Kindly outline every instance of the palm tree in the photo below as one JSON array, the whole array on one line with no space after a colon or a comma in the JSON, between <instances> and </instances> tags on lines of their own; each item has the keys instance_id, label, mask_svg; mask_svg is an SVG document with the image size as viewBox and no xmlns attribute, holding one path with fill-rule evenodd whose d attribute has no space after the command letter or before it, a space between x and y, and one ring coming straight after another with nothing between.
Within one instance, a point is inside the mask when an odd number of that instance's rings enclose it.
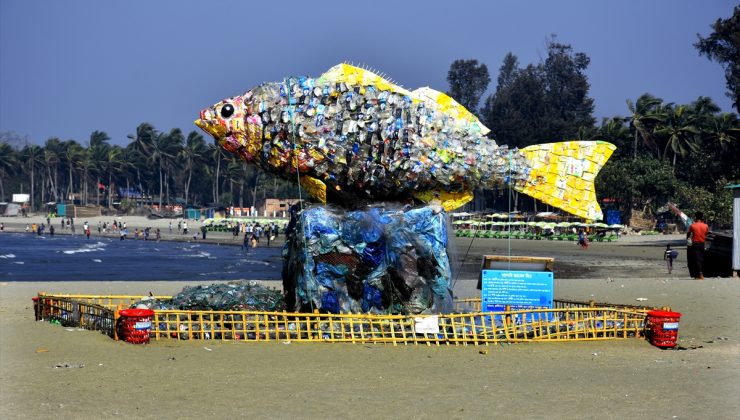
<instances>
[{"instance_id":1,"label":"palm tree","mask_svg":"<svg viewBox=\"0 0 740 420\"><path fill-rule=\"evenodd\" d=\"M231 155L226 168L226 177L229 182L230 192L232 201L231 206L235 205L235 197L233 187L235 183L239 185L239 208L243 207L243 189L246 178L245 170L241 160Z\"/></svg>"},{"instance_id":2,"label":"palm tree","mask_svg":"<svg viewBox=\"0 0 740 420\"><path fill-rule=\"evenodd\" d=\"M0 201L5 201L5 195L3 181L5 179L16 173L17 157L17 153L8 143L0 142Z\"/></svg>"},{"instance_id":3,"label":"palm tree","mask_svg":"<svg viewBox=\"0 0 740 420\"><path fill-rule=\"evenodd\" d=\"M81 193L80 201L82 205L87 205L89 196L88 191L89 178L92 172L96 170L97 161L93 149L87 148L86 149L82 149L76 161L76 167L80 173L80 195Z\"/></svg>"},{"instance_id":4,"label":"palm tree","mask_svg":"<svg viewBox=\"0 0 740 420\"><path fill-rule=\"evenodd\" d=\"M189 197L189 192L192 176L193 168L204 163L207 151L207 147L204 139L202 135L195 131L191 131L186 139L185 146L182 150L180 156L184 163L184 166L187 171L187 179L184 186L185 204L187 208Z\"/></svg>"},{"instance_id":5,"label":"palm tree","mask_svg":"<svg viewBox=\"0 0 740 420\"><path fill-rule=\"evenodd\" d=\"M211 144L209 147L211 156L216 165L214 176L213 193L213 202L218 204L219 200L219 189L220 167L221 161L223 156L221 149L218 145Z\"/></svg>"},{"instance_id":6,"label":"palm tree","mask_svg":"<svg viewBox=\"0 0 740 420\"><path fill-rule=\"evenodd\" d=\"M110 148L108 142L110 138L105 132L99 131L94 131L91 135L89 143L90 143L89 148L90 157L95 164L91 166L91 170L95 176L96 180L96 205L100 206L100 176Z\"/></svg>"},{"instance_id":7,"label":"palm tree","mask_svg":"<svg viewBox=\"0 0 740 420\"><path fill-rule=\"evenodd\" d=\"M162 211L163 179L163 169L166 165L167 161L176 155L176 147L178 146L170 141L170 136L176 137L181 134L179 129L174 129L168 134L158 133L153 139L148 151L149 152L148 159L152 162L157 164L159 173L159 205L160 211Z\"/></svg>"},{"instance_id":8,"label":"palm tree","mask_svg":"<svg viewBox=\"0 0 740 420\"><path fill-rule=\"evenodd\" d=\"M107 148L104 158L100 163L101 170L108 175L108 188L107 207L112 209L113 175L120 173L127 164L124 158L124 154L123 149L119 146L115 145Z\"/></svg>"},{"instance_id":9,"label":"palm tree","mask_svg":"<svg viewBox=\"0 0 740 420\"><path fill-rule=\"evenodd\" d=\"M126 136L133 141L126 147L130 147L133 152L144 159L148 159L149 149L150 149L156 135L156 131L152 125L145 122L136 127L136 134ZM141 165L135 165L138 186L141 193L144 191L141 181Z\"/></svg>"},{"instance_id":10,"label":"palm tree","mask_svg":"<svg viewBox=\"0 0 740 420\"><path fill-rule=\"evenodd\" d=\"M181 162L176 158L181 155L184 145L185 140L181 130L178 128L173 128L165 138L165 144L161 145L168 151L163 163L165 170L166 193L167 203L171 203L169 190L171 176L175 171L176 169L181 167Z\"/></svg>"},{"instance_id":11,"label":"palm tree","mask_svg":"<svg viewBox=\"0 0 740 420\"><path fill-rule=\"evenodd\" d=\"M710 97L700 96L693 102L690 105L695 116L704 123L707 119L711 119L713 116L721 111L720 107L714 103Z\"/></svg>"},{"instance_id":12,"label":"palm tree","mask_svg":"<svg viewBox=\"0 0 740 420\"><path fill-rule=\"evenodd\" d=\"M718 116L714 117L711 122L707 127L705 133L708 139L716 141L720 145L723 150L732 142L736 142L740 137L740 122L738 119L737 114L731 113L723 113Z\"/></svg>"},{"instance_id":13,"label":"palm tree","mask_svg":"<svg viewBox=\"0 0 740 420\"><path fill-rule=\"evenodd\" d=\"M670 150L673 154L672 166L675 168L676 160L678 156L684 157L690 152L697 150L697 136L701 133L696 124L696 118L689 107L685 105L681 105L671 110L666 125L656 130L655 133L666 138L666 142L662 157L667 157Z\"/></svg>"},{"instance_id":14,"label":"palm tree","mask_svg":"<svg viewBox=\"0 0 740 420\"><path fill-rule=\"evenodd\" d=\"M36 168L43 163L43 151L41 147L37 145L27 145L22 149L21 153L24 169L30 176L30 206L33 211L36 208L35 203L35 180Z\"/></svg>"},{"instance_id":15,"label":"palm tree","mask_svg":"<svg viewBox=\"0 0 740 420\"><path fill-rule=\"evenodd\" d=\"M591 127L584 126L580 126L576 135L576 140L594 140L600 138L600 134L597 128L593 126Z\"/></svg>"},{"instance_id":16,"label":"palm tree","mask_svg":"<svg viewBox=\"0 0 740 420\"><path fill-rule=\"evenodd\" d=\"M652 136L653 128L658 124L664 121L666 117L660 108L663 100L646 93L640 96L635 103L628 99L627 104L628 108L632 115L630 119L631 126L634 130L633 157L634 161L637 157L637 148L638 142L641 138L643 143L657 155L660 156L660 151L654 141Z\"/></svg>"},{"instance_id":17,"label":"palm tree","mask_svg":"<svg viewBox=\"0 0 740 420\"><path fill-rule=\"evenodd\" d=\"M78 162L83 153L83 149L75 140L68 140L63 143L62 148L63 152L62 155L62 160L68 170L68 177L69 175L66 198L72 202L74 201L74 196L73 171L78 166ZM80 181L80 192L81 190L81 183Z\"/></svg>"},{"instance_id":18,"label":"palm tree","mask_svg":"<svg viewBox=\"0 0 740 420\"><path fill-rule=\"evenodd\" d=\"M47 172L48 180L55 202L59 202L59 184L58 179L59 165L61 161L61 156L63 152L63 144L57 137L52 137L47 140L44 147L44 160Z\"/></svg>"},{"instance_id":19,"label":"palm tree","mask_svg":"<svg viewBox=\"0 0 740 420\"><path fill-rule=\"evenodd\" d=\"M625 124L630 119L619 117L613 117L615 118L603 119L601 126L599 129L599 137L605 141L607 141L617 146L617 154L623 149L629 150L629 144L631 141L631 137L629 129Z\"/></svg>"}]
</instances>

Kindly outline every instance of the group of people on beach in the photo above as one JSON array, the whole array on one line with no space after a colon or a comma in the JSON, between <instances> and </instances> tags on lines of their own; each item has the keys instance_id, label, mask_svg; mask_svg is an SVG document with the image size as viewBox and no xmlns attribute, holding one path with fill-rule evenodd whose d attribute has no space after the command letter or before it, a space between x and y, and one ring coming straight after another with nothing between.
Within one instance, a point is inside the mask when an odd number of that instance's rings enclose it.
<instances>
[{"instance_id":1,"label":"group of people on beach","mask_svg":"<svg viewBox=\"0 0 740 420\"><path fill-rule=\"evenodd\" d=\"M278 235L279 231L278 225L274 223L270 223L264 226L263 226L258 223L250 223L240 224L238 221L232 228L232 230L234 237L238 237L240 232L244 232L242 248L248 250L249 247L256 248L260 242L260 238L264 236L267 241L267 246L270 246L270 242Z\"/></svg>"}]
</instances>

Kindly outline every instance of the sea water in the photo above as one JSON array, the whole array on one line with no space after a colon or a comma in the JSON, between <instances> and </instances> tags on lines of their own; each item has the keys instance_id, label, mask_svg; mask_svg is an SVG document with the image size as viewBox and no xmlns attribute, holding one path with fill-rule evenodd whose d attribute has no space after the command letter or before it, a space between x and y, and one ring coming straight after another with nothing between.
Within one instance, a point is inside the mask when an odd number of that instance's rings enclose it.
<instances>
[{"instance_id":1,"label":"sea water","mask_svg":"<svg viewBox=\"0 0 740 420\"><path fill-rule=\"evenodd\" d=\"M83 235L58 235L52 236L8 232L0 234L0 281L89 281L93 280L118 281L193 280L279 280L282 264L280 247L256 247L246 251L239 246L208 244L200 242L149 241L129 239L122 241L117 238L95 237L88 239Z\"/></svg>"}]
</instances>

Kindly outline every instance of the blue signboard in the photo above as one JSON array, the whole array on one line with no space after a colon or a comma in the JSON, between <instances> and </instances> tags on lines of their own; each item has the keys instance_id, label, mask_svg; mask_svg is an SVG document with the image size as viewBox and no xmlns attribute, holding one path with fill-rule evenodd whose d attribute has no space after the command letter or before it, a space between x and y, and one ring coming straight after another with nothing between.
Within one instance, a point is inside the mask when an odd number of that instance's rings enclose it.
<instances>
[{"instance_id":1,"label":"blue signboard","mask_svg":"<svg viewBox=\"0 0 740 420\"><path fill-rule=\"evenodd\" d=\"M516 271L504 270L482 270L482 311L504 311L506 306L510 306L512 310L520 310L536 308L552 308L553 300L553 272Z\"/></svg>"}]
</instances>

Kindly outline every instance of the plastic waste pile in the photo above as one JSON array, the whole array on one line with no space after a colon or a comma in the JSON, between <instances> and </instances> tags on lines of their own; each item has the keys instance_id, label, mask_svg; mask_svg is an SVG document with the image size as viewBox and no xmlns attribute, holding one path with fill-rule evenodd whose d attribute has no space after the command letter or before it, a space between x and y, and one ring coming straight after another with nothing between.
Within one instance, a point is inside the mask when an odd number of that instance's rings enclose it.
<instances>
[{"instance_id":1,"label":"plastic waste pile","mask_svg":"<svg viewBox=\"0 0 740 420\"><path fill-rule=\"evenodd\" d=\"M147 298L135 303L133 307L160 310L175 309L182 310L234 310L257 311L281 311L285 308L283 296L281 291L263 286L253 281L243 281L209 285L187 286L170 300L159 300L152 298Z\"/></svg>"},{"instance_id":2,"label":"plastic waste pile","mask_svg":"<svg viewBox=\"0 0 740 420\"><path fill-rule=\"evenodd\" d=\"M283 251L283 278L287 309L303 312L317 310L328 313L394 313L411 314L445 312L451 305L450 279L451 273L447 250L447 230L445 213L431 207L401 210L391 210L380 207L348 212L324 207L316 207L300 212Z\"/></svg>"}]
</instances>

